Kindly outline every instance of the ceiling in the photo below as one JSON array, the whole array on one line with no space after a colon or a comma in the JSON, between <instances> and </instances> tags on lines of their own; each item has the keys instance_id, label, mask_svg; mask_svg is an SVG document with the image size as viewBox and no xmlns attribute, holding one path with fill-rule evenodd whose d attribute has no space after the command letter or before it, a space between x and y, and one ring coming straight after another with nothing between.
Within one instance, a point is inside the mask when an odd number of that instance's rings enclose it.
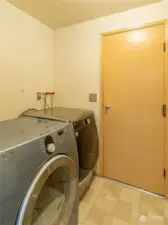
<instances>
[{"instance_id":1,"label":"ceiling","mask_svg":"<svg viewBox=\"0 0 168 225\"><path fill-rule=\"evenodd\" d=\"M160 1L161 0L6 0L9 2L45 24L54 29L61 27L66 26L77 23L109 15L110 14L120 12L137 7Z\"/></svg>"}]
</instances>

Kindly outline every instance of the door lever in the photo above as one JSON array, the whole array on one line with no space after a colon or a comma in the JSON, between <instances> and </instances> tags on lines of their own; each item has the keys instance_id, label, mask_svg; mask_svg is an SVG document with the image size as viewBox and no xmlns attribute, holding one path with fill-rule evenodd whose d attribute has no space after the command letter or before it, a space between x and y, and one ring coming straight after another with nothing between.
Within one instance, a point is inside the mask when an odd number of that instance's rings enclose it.
<instances>
[{"instance_id":1,"label":"door lever","mask_svg":"<svg viewBox=\"0 0 168 225\"><path fill-rule=\"evenodd\" d=\"M105 110L110 110L111 109L111 105L107 104L104 105Z\"/></svg>"}]
</instances>

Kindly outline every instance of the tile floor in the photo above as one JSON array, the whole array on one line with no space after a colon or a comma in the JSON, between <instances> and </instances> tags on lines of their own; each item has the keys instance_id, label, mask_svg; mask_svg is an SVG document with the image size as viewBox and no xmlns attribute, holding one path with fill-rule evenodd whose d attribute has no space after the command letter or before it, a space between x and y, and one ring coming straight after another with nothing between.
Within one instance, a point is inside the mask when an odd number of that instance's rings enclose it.
<instances>
[{"instance_id":1,"label":"tile floor","mask_svg":"<svg viewBox=\"0 0 168 225\"><path fill-rule=\"evenodd\" d=\"M79 225L168 225L168 200L155 196L127 186L110 180L105 178L99 178L95 177L92 182L90 187L83 198L80 203L79 212Z\"/></svg>"}]
</instances>

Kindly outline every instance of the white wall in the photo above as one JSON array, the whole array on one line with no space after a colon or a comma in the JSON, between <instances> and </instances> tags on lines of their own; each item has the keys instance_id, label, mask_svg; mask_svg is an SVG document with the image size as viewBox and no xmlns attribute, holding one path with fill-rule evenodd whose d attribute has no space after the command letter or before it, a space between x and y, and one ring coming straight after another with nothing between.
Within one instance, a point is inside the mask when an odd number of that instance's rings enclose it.
<instances>
[{"instance_id":1,"label":"white wall","mask_svg":"<svg viewBox=\"0 0 168 225\"><path fill-rule=\"evenodd\" d=\"M99 103L88 103L88 93L98 93L99 96L100 88L100 33L119 29L151 22L168 18L168 0L164 0L164 1L150 5L125 12L105 17L80 24L58 29L55 32L54 71L54 89L56 93L56 105L68 106L92 109L95 111L98 121L99 119Z\"/></svg>"},{"instance_id":2,"label":"white wall","mask_svg":"<svg viewBox=\"0 0 168 225\"><path fill-rule=\"evenodd\" d=\"M53 89L53 39L54 31L39 22L13 6L8 3L4 0L0 0L0 120L6 120L15 117L24 110L30 107L34 107L41 108L41 103L36 101L36 91L48 91Z\"/></svg>"}]
</instances>

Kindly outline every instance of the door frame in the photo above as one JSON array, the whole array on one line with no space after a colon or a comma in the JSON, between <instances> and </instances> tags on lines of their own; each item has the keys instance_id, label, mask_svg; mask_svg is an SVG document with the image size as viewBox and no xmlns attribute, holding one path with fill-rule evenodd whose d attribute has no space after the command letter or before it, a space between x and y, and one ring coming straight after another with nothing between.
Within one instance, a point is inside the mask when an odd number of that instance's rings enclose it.
<instances>
[{"instance_id":1,"label":"door frame","mask_svg":"<svg viewBox=\"0 0 168 225\"><path fill-rule=\"evenodd\" d=\"M99 171L98 175L100 176L104 176L104 138L103 134L104 134L103 129L104 125L103 123L104 117L103 119L104 113L104 107L103 109L104 104L103 99L104 99L103 82L103 39L105 36L117 34L141 29L155 26L160 25L164 25L165 27L165 41L167 48L166 47L165 58L165 101L168 109L168 18L164 20L158 21L150 23L147 23L140 26L129 27L127 28L106 32L100 34L100 120L99 125L100 129L99 136L100 134L99 143L100 147L99 152ZM165 168L167 172L167 178L165 182L165 195L168 199L168 114L167 116L165 126L166 126L165 139Z\"/></svg>"}]
</instances>

